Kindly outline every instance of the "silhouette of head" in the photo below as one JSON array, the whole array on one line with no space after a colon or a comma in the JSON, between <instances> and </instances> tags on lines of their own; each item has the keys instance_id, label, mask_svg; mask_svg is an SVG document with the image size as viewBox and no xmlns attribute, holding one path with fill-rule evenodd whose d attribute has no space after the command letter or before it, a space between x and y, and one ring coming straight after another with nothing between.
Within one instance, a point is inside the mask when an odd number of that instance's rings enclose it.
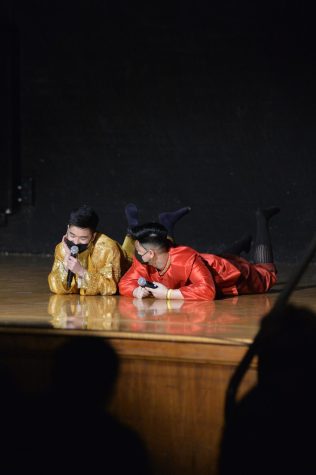
<instances>
[{"instance_id":1,"label":"silhouette of head","mask_svg":"<svg viewBox=\"0 0 316 475\"><path fill-rule=\"evenodd\" d=\"M296 390L299 395L302 391L302 386L315 389L314 378L309 377L316 371L316 314L307 308L288 305L284 310L280 318L269 318L269 314L262 322L262 327L266 336L259 350L258 369L259 383L268 386L273 386L274 390L287 391L291 386L291 391Z\"/></svg>"},{"instance_id":2,"label":"silhouette of head","mask_svg":"<svg viewBox=\"0 0 316 475\"><path fill-rule=\"evenodd\" d=\"M119 364L119 359L115 351L109 343L100 337L82 336L77 337L72 337L63 345L57 350L53 374L54 387L55 391L66 397L69 397L71 402L76 405L83 404L86 408L90 404L94 407L98 406L109 399L118 374Z\"/></svg>"}]
</instances>

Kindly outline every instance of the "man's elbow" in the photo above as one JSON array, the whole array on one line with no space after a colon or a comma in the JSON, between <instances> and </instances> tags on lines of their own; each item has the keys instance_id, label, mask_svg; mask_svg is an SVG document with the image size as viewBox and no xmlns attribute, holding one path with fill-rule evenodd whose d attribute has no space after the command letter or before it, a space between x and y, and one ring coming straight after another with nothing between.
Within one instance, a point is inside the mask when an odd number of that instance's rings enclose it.
<instances>
[{"instance_id":1,"label":"man's elbow","mask_svg":"<svg viewBox=\"0 0 316 475\"><path fill-rule=\"evenodd\" d=\"M133 295L133 290L119 285L119 295L123 296L132 297Z\"/></svg>"},{"instance_id":2,"label":"man's elbow","mask_svg":"<svg viewBox=\"0 0 316 475\"><path fill-rule=\"evenodd\" d=\"M49 288L52 293L61 295L66 294L68 293L66 289L65 289L61 286L56 284L56 279L50 274L48 277L48 284Z\"/></svg>"}]
</instances>

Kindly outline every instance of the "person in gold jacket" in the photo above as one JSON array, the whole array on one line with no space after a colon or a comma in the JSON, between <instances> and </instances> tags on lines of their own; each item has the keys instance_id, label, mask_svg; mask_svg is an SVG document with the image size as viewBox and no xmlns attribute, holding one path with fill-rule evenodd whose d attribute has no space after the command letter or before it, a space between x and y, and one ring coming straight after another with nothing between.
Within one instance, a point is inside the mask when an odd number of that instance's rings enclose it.
<instances>
[{"instance_id":1,"label":"person in gold jacket","mask_svg":"<svg viewBox=\"0 0 316 475\"><path fill-rule=\"evenodd\" d=\"M71 211L66 233L55 249L54 261L52 269L48 277L49 289L56 294L105 295L112 295L117 293L119 280L131 265L135 249L134 240L129 233L130 227L138 224L138 209L132 202L125 207L125 214L129 225L125 239L122 245L103 233L96 232L99 221L98 215L91 207L84 205ZM165 225L172 239L175 223L191 210L187 207L170 212L159 213L159 221ZM72 246L77 246L77 255L72 255L71 250Z\"/></svg>"},{"instance_id":2,"label":"person in gold jacket","mask_svg":"<svg viewBox=\"0 0 316 475\"><path fill-rule=\"evenodd\" d=\"M119 279L130 266L134 249L133 240L127 235L122 246L105 234L97 232L99 218L95 211L87 205L82 206L71 211L66 233L61 242L56 246L53 266L48 278L49 287L52 292L58 294L71 294L78 293L82 295L112 295L116 293ZM73 256L70 250L72 246L78 246L77 255ZM72 279L67 279L69 271L73 273Z\"/></svg>"}]
</instances>

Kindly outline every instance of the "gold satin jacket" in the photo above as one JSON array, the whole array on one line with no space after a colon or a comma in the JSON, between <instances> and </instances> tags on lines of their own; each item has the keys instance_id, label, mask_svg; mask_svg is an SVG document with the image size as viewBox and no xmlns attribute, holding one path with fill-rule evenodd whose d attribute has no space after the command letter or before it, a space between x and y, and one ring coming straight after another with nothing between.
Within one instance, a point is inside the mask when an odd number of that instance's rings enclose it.
<instances>
[{"instance_id":1,"label":"gold satin jacket","mask_svg":"<svg viewBox=\"0 0 316 475\"><path fill-rule=\"evenodd\" d=\"M86 270L84 277L80 278L75 274L70 288L68 289L66 284L68 271L65 267L63 263L65 256L65 252L62 241L56 246L53 266L48 278L49 287L52 293L61 294L100 295L114 295L117 291L119 280L129 267L131 263L131 259L126 251L115 241L104 234L97 233L95 238L89 245L87 249L78 255L78 261Z\"/></svg>"}]
</instances>

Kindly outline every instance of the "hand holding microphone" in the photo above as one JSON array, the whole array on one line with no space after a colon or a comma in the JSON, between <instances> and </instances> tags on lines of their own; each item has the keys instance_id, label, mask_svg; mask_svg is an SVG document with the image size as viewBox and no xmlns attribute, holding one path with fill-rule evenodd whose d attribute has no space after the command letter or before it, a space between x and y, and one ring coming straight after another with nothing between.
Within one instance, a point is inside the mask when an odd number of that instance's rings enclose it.
<instances>
[{"instance_id":1,"label":"hand holding microphone","mask_svg":"<svg viewBox=\"0 0 316 475\"><path fill-rule=\"evenodd\" d=\"M70 256L68 257L72 257L76 258L78 254L79 250L78 246L75 245L70 248ZM72 279L74 275L74 273L69 268L67 276L67 288L69 289L71 286Z\"/></svg>"},{"instance_id":2,"label":"hand holding microphone","mask_svg":"<svg viewBox=\"0 0 316 475\"><path fill-rule=\"evenodd\" d=\"M151 291L151 289L155 289L156 285L152 282L148 281L144 278L140 276L137 282L139 286L135 288L133 292L133 296L138 299L141 299L152 296Z\"/></svg>"},{"instance_id":3,"label":"hand holding microphone","mask_svg":"<svg viewBox=\"0 0 316 475\"><path fill-rule=\"evenodd\" d=\"M157 285L150 281L147 281L145 278L141 277L138 280L138 285L141 287L145 287L149 288L154 289L158 287Z\"/></svg>"},{"instance_id":4,"label":"hand holding microphone","mask_svg":"<svg viewBox=\"0 0 316 475\"><path fill-rule=\"evenodd\" d=\"M168 294L168 290L171 290L161 283L156 283L149 281L142 277L141 276L138 280L139 287L137 287L134 291L133 295L137 298L143 298L149 296L151 296L158 299L166 299Z\"/></svg>"}]
</instances>

